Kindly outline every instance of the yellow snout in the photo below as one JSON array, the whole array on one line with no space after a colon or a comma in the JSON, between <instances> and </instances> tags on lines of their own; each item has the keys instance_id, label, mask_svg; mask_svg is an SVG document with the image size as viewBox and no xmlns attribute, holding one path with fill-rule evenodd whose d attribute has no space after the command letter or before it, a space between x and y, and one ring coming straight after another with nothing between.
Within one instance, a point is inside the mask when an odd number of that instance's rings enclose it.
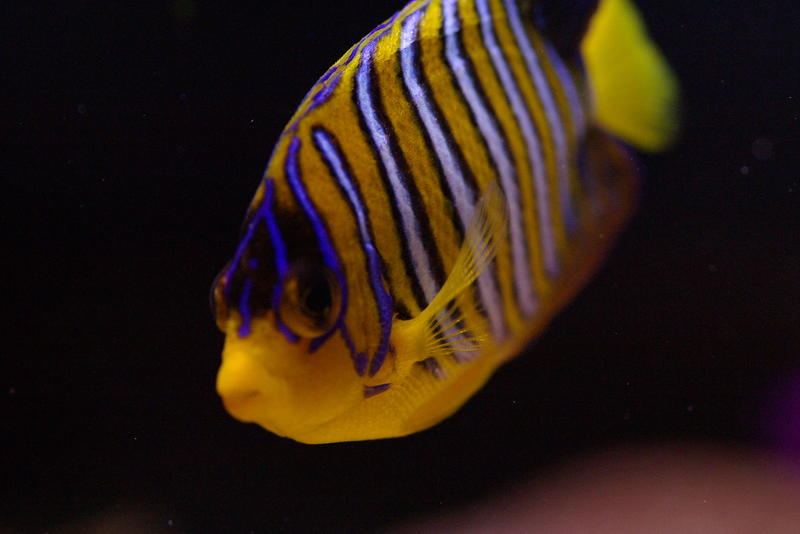
<instances>
[{"instance_id":1,"label":"yellow snout","mask_svg":"<svg viewBox=\"0 0 800 534\"><path fill-rule=\"evenodd\" d=\"M285 383L270 376L262 365L257 362L252 356L245 352L231 353L229 350L223 359L223 363L218 373L216 387L218 393L222 398L226 410L234 417L243 422L256 422L259 417L269 412L272 407L277 405L282 397L286 398Z\"/></svg>"},{"instance_id":2,"label":"yellow snout","mask_svg":"<svg viewBox=\"0 0 800 534\"><path fill-rule=\"evenodd\" d=\"M253 319L251 333L245 337L238 336L238 320L229 320L221 366L218 373L216 387L226 409L235 418L243 422L253 422L276 434L300 440L308 433L338 417L363 399L363 383L354 370L350 355L338 333L332 336L315 353L309 353L309 340L291 342L275 328L271 316Z\"/></svg>"}]
</instances>

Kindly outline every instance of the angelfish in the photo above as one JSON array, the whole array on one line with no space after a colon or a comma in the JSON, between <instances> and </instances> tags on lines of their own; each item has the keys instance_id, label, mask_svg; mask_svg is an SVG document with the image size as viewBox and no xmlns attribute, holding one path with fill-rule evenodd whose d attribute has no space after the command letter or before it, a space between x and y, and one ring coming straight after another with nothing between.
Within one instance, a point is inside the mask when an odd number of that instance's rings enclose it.
<instances>
[{"instance_id":1,"label":"angelfish","mask_svg":"<svg viewBox=\"0 0 800 534\"><path fill-rule=\"evenodd\" d=\"M630 0L567 1L559 0L418 0L410 3L351 47L314 85L282 133L248 211L235 255L218 276L212 291L217 325L226 336L216 387L228 411L238 419L301 442L322 443L403 436L430 427L454 412L487 381L494 369L523 350L596 269L636 202L637 168L629 147L655 152L667 146L675 135L676 82Z\"/></svg>"}]
</instances>

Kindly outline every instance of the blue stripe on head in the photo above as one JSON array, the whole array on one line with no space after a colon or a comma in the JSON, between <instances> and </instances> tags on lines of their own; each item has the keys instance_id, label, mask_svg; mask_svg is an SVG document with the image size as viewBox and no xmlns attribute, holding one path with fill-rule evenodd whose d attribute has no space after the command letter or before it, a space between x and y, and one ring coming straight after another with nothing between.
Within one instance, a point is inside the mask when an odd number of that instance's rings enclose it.
<instances>
[{"instance_id":1,"label":"blue stripe on head","mask_svg":"<svg viewBox=\"0 0 800 534\"><path fill-rule=\"evenodd\" d=\"M374 376L384 363L388 351L392 322L392 317L393 299L386 291L383 285L380 274L380 260L374 246L370 243L365 246L369 258L370 272L370 280L377 297L381 329L381 335L380 342L373 359L370 368L370 376Z\"/></svg>"},{"instance_id":2,"label":"blue stripe on head","mask_svg":"<svg viewBox=\"0 0 800 534\"><path fill-rule=\"evenodd\" d=\"M366 372L368 361L368 357L366 354L358 352L357 351L347 328L343 321L340 328L341 334L354 360L354 364L358 375L361 376Z\"/></svg>"},{"instance_id":3,"label":"blue stripe on head","mask_svg":"<svg viewBox=\"0 0 800 534\"><path fill-rule=\"evenodd\" d=\"M309 111L324 103L333 93L341 79L341 73L334 78L334 79L319 90L314 96L312 101L314 106L309 108Z\"/></svg>"},{"instance_id":4,"label":"blue stripe on head","mask_svg":"<svg viewBox=\"0 0 800 534\"><path fill-rule=\"evenodd\" d=\"M364 398L368 398L381 393L389 389L393 385L390 383L386 383L373 386L364 386Z\"/></svg>"},{"instance_id":5,"label":"blue stripe on head","mask_svg":"<svg viewBox=\"0 0 800 534\"><path fill-rule=\"evenodd\" d=\"M256 215L249 223L245 234L238 244L234 257L231 261L227 272L225 275L225 286L223 290L223 295L226 301L230 301L230 295L231 281L239 266L242 257L253 235L258 222L258 216Z\"/></svg>"},{"instance_id":6,"label":"blue stripe on head","mask_svg":"<svg viewBox=\"0 0 800 534\"><path fill-rule=\"evenodd\" d=\"M350 175L349 167L331 135L320 127L314 130L313 137L324 159L328 165L334 177L342 188L355 216L368 265L370 285L374 293L379 314L381 333L380 341L370 367L370 376L374 376L383 364L388 350L392 313L393 300L383 285L381 277L382 268L381 261L373 242L367 213L356 184Z\"/></svg>"},{"instance_id":7,"label":"blue stripe on head","mask_svg":"<svg viewBox=\"0 0 800 534\"><path fill-rule=\"evenodd\" d=\"M277 274L277 279L272 296L272 305L278 328L289 341L295 343L300 338L286 326L281 319L279 306L284 282L288 269L288 264L286 248L272 208L274 196L274 180L267 179L265 185L265 192L263 201L258 213L263 219L268 230L275 255L275 263Z\"/></svg>"},{"instance_id":8,"label":"blue stripe on head","mask_svg":"<svg viewBox=\"0 0 800 534\"><path fill-rule=\"evenodd\" d=\"M277 276L277 280L271 300L272 307L276 315L276 320L279 329L287 338L291 342L299 341L299 337L288 329L280 319L278 306L281 294L284 279L288 270L286 248L272 210L274 194L274 183L272 179L267 179L265 183L265 191L264 196L251 221L244 236L239 245L227 275L230 281L237 268L259 224L263 222L267 228L274 251ZM247 337L251 332L251 324L250 298L253 286L252 275L245 280L238 306L242 322L238 331L239 337ZM258 259L250 258L248 262L249 271L254 271L258 266ZM225 296L228 300L230 283L225 286Z\"/></svg>"},{"instance_id":9,"label":"blue stripe on head","mask_svg":"<svg viewBox=\"0 0 800 534\"><path fill-rule=\"evenodd\" d=\"M327 228L312 202L301 179L299 166L298 155L301 145L300 139L295 135L290 143L286 161L286 174L287 180L298 202L311 222L324 263L334 274L341 290L342 306L332 329L312 342L312 348L316 350L332 333L337 328L341 330L344 336L344 317L346 312L348 300L347 284L344 273L334 246L329 236ZM359 359L351 343L349 347L357 372L360 371Z\"/></svg>"},{"instance_id":10,"label":"blue stripe on head","mask_svg":"<svg viewBox=\"0 0 800 534\"><path fill-rule=\"evenodd\" d=\"M239 309L242 320L241 324L238 330L239 337L247 337L251 332L251 321L249 305L249 299L253 283L252 279L250 278L245 281L240 298Z\"/></svg>"}]
</instances>

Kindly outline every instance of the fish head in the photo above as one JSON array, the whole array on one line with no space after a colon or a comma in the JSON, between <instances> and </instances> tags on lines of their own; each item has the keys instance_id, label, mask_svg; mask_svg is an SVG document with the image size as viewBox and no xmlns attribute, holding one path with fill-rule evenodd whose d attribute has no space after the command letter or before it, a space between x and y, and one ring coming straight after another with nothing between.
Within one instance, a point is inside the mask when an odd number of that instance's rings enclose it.
<instances>
[{"instance_id":1,"label":"fish head","mask_svg":"<svg viewBox=\"0 0 800 534\"><path fill-rule=\"evenodd\" d=\"M337 189L325 190L324 174L311 167L303 169L307 180L299 181L291 163L298 152L289 150L284 181L266 178L251 205L234 258L221 273L213 289L217 325L227 335L216 386L226 408L238 420L256 423L272 432L307 444L395 437L427 428L453 412L487 377L500 358L478 358L487 338L480 313L471 314L470 327L456 325L458 301L493 258L496 243L502 240L505 222L503 193L496 186L480 201L447 281L426 308L410 316L400 313L384 276L384 264L356 217L349 215ZM272 166L266 174L280 176Z\"/></svg>"},{"instance_id":2,"label":"fish head","mask_svg":"<svg viewBox=\"0 0 800 534\"><path fill-rule=\"evenodd\" d=\"M212 297L217 326L226 335L216 387L228 412L240 421L256 423L276 434L297 439L341 415L364 399L364 371L357 366L343 325L348 299L346 283L339 267L326 262L308 221L274 205L272 183L268 183L259 193L245 223L240 244L234 257L219 275L212 289Z\"/></svg>"}]
</instances>

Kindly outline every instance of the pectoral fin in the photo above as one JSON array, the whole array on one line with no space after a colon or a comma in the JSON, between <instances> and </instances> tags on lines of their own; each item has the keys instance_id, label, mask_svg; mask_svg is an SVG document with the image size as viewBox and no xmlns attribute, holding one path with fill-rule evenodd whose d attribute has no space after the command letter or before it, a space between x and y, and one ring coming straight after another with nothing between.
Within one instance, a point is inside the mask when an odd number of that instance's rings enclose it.
<instances>
[{"instance_id":1,"label":"pectoral fin","mask_svg":"<svg viewBox=\"0 0 800 534\"><path fill-rule=\"evenodd\" d=\"M407 321L400 322L395 326L398 339L406 340L404 350L398 350L398 364L401 368L429 358L477 350L485 338L485 334L467 329L459 323L458 300L495 258L498 241L505 239L506 227L506 208L504 195L497 183L493 181L485 190L474 211L456 260L444 284L437 295L419 315Z\"/></svg>"}]
</instances>

